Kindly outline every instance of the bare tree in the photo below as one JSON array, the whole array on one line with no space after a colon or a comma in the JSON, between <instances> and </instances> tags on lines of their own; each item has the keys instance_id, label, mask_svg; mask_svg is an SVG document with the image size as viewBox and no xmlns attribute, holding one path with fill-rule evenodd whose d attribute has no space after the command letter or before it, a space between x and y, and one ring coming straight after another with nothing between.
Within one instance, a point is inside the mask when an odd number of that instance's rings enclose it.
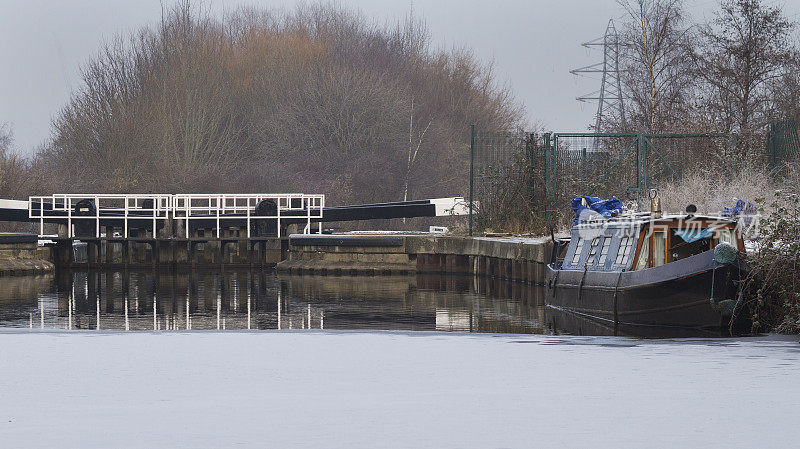
<instances>
[{"instance_id":1,"label":"bare tree","mask_svg":"<svg viewBox=\"0 0 800 449\"><path fill-rule=\"evenodd\" d=\"M691 100L692 81L689 66L691 29L685 23L682 0L621 0L620 4L626 12L627 18L623 25L622 39L626 44L622 52L623 80L625 95L628 100L629 120L628 129L650 132L663 132L678 123L685 114ZM614 126L621 127L621 123L617 122Z\"/></svg>"},{"instance_id":2,"label":"bare tree","mask_svg":"<svg viewBox=\"0 0 800 449\"><path fill-rule=\"evenodd\" d=\"M10 181L9 170L11 163L11 149L13 142L13 133L10 125L3 123L0 126L0 195L6 194L9 189L7 185Z\"/></svg>"},{"instance_id":3,"label":"bare tree","mask_svg":"<svg viewBox=\"0 0 800 449\"><path fill-rule=\"evenodd\" d=\"M10 126L6 123L2 123L0 126L0 158L5 157L9 152L11 148L13 141L13 133Z\"/></svg>"},{"instance_id":4,"label":"bare tree","mask_svg":"<svg viewBox=\"0 0 800 449\"><path fill-rule=\"evenodd\" d=\"M31 195L42 182L42 178L41 173L33 168L32 161L20 155L14 151L14 145L13 130L9 124L0 124L0 198L24 199L29 195ZM11 226L11 229L21 230L25 227Z\"/></svg>"},{"instance_id":5,"label":"bare tree","mask_svg":"<svg viewBox=\"0 0 800 449\"><path fill-rule=\"evenodd\" d=\"M771 83L770 91L774 105L773 115L772 120L778 120L784 118L793 118L798 125L800 125L800 61L796 60L786 73L785 73L773 83Z\"/></svg>"},{"instance_id":6,"label":"bare tree","mask_svg":"<svg viewBox=\"0 0 800 449\"><path fill-rule=\"evenodd\" d=\"M308 191L328 193L331 202L388 201L402 197L464 194L468 183L468 124L475 123L488 128L514 129L523 115L507 90L495 84L491 69L465 50L440 51L429 48L427 27L413 17L395 26L379 26L359 13L333 5L302 5L291 11L243 9L216 20L186 1L166 13L159 25L113 42L83 70L83 85L54 120L54 138L45 150L61 190L172 191Z\"/></svg>"},{"instance_id":7,"label":"bare tree","mask_svg":"<svg viewBox=\"0 0 800 449\"><path fill-rule=\"evenodd\" d=\"M431 118L421 132L414 127L414 112L413 108L414 104L412 99L411 106L411 113L409 123L408 148L408 154L407 165L404 180L402 200L405 201L408 199L409 183L412 168L416 161L425 136L433 120Z\"/></svg>"},{"instance_id":8,"label":"bare tree","mask_svg":"<svg viewBox=\"0 0 800 449\"><path fill-rule=\"evenodd\" d=\"M796 47L791 38L795 25L786 18L779 7L772 6L760 0L722 0L720 8L712 22L701 27L699 45L695 46L694 58L697 64L696 73L704 80L703 107L707 108L714 119L722 124L724 130L748 135L768 121L771 114L772 100L769 88L774 81L788 74L788 69L798 56Z\"/></svg>"}]
</instances>

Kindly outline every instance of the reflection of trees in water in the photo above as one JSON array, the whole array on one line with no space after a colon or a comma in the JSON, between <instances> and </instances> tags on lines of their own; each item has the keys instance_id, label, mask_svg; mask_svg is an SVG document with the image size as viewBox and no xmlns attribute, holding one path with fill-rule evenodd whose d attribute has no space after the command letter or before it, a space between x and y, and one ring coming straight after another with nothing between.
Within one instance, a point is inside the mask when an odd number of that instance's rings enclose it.
<instances>
[{"instance_id":1,"label":"reflection of trees in water","mask_svg":"<svg viewBox=\"0 0 800 449\"><path fill-rule=\"evenodd\" d=\"M541 288L485 278L427 275L374 277L360 276L279 276L273 273L235 270L220 273L211 271L184 271L76 272L60 276L55 283L58 287L57 302L54 296L52 313L45 312L47 327L91 329L162 329L300 329L304 328L347 329L442 330L539 333L542 329ZM35 292L28 311L39 317Z\"/></svg>"},{"instance_id":2,"label":"reflection of trees in water","mask_svg":"<svg viewBox=\"0 0 800 449\"><path fill-rule=\"evenodd\" d=\"M48 296L53 288L53 273L48 273L39 275L23 276L0 276L0 326L13 325L19 326L24 325L29 325L33 319L33 313L38 312L43 307L41 298Z\"/></svg>"}]
</instances>

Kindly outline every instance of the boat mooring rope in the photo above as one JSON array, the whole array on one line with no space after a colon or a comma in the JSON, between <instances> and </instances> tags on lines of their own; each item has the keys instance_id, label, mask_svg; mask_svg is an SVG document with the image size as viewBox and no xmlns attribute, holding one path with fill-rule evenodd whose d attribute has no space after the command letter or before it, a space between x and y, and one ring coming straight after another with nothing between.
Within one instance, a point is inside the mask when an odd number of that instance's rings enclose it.
<instances>
[{"instance_id":1,"label":"boat mooring rope","mask_svg":"<svg viewBox=\"0 0 800 449\"><path fill-rule=\"evenodd\" d=\"M729 243L724 242L717 245L714 249L711 292L709 300L712 307L716 310L721 311L722 307L721 303L727 300L717 302L714 297L715 285L715 275L718 268L721 267L735 264L738 270L738 276L739 280L738 284L737 299L731 308L731 315L738 308L743 298L743 286L741 280L741 267L738 249Z\"/></svg>"}]
</instances>

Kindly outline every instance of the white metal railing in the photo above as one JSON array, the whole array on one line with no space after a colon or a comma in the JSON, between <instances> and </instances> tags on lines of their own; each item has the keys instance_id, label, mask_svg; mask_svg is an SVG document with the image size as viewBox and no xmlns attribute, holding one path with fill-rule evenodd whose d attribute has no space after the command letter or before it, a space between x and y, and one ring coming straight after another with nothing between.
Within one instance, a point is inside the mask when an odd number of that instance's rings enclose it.
<instances>
[{"instance_id":1,"label":"white metal railing","mask_svg":"<svg viewBox=\"0 0 800 449\"><path fill-rule=\"evenodd\" d=\"M153 237L156 235L158 221L172 218L183 221L187 239L189 236L191 220L216 220L216 236L220 237L220 222L224 219L245 219L247 229L247 238L251 237L253 220L274 219L277 224L277 236L280 237L281 219L305 219L304 233L311 233L312 219L320 219L319 230L323 231L321 220L325 203L324 195L293 194L94 194L55 194L48 196L29 196L28 206L29 218L40 220L40 234L44 234L44 221L55 218L67 220L67 238L76 236L73 227L76 222L95 220L95 237L100 238L100 219L123 219L123 236L128 238L129 220L152 220ZM274 215L256 215L256 208L262 200L273 200L276 210ZM85 212L76 213L75 209L78 202L87 199L94 202L94 212L88 208Z\"/></svg>"},{"instance_id":2,"label":"white metal railing","mask_svg":"<svg viewBox=\"0 0 800 449\"><path fill-rule=\"evenodd\" d=\"M281 220L286 218L305 219L306 223L303 232L308 235L311 231L312 220L322 218L325 199L324 195L297 194L179 194L173 195L172 211L175 219L184 221L186 235L188 239L191 220L205 220L212 219L216 220L216 235L220 238L220 220L229 219L231 214L245 214L235 218L241 218L246 220L247 238L251 237L253 220L275 219L277 224L277 236L280 237ZM274 202L276 210L275 215L254 215L256 207L264 200L270 200ZM322 223L320 219L319 227L321 233ZM295 212L287 216L286 212Z\"/></svg>"},{"instance_id":3,"label":"white metal railing","mask_svg":"<svg viewBox=\"0 0 800 449\"><path fill-rule=\"evenodd\" d=\"M67 238L75 236L73 225L78 222L91 220L95 221L95 237L100 238L100 219L114 218L123 220L123 227L124 237L128 237L129 219L146 220L152 220L153 235L156 235L158 220L168 220L172 202L172 195L164 194L55 194L48 196L30 196L28 203L29 219L40 219L40 234L44 233L44 220L55 218L67 218ZM86 199L92 200L94 204L94 211L89 210L76 214L75 208L77 203Z\"/></svg>"}]
</instances>

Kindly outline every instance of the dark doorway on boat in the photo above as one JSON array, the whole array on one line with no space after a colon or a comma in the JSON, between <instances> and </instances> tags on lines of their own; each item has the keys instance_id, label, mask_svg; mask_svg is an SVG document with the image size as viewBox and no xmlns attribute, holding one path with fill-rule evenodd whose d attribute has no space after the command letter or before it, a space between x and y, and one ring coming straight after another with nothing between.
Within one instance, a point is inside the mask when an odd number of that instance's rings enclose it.
<instances>
[{"instance_id":1,"label":"dark doorway on boat","mask_svg":"<svg viewBox=\"0 0 800 449\"><path fill-rule=\"evenodd\" d=\"M678 229L670 229L670 248L669 252L670 258L669 262L673 262L679 260L701 253L710 249L711 238L711 233L706 234L703 229L695 233L687 233L687 231Z\"/></svg>"}]
</instances>

